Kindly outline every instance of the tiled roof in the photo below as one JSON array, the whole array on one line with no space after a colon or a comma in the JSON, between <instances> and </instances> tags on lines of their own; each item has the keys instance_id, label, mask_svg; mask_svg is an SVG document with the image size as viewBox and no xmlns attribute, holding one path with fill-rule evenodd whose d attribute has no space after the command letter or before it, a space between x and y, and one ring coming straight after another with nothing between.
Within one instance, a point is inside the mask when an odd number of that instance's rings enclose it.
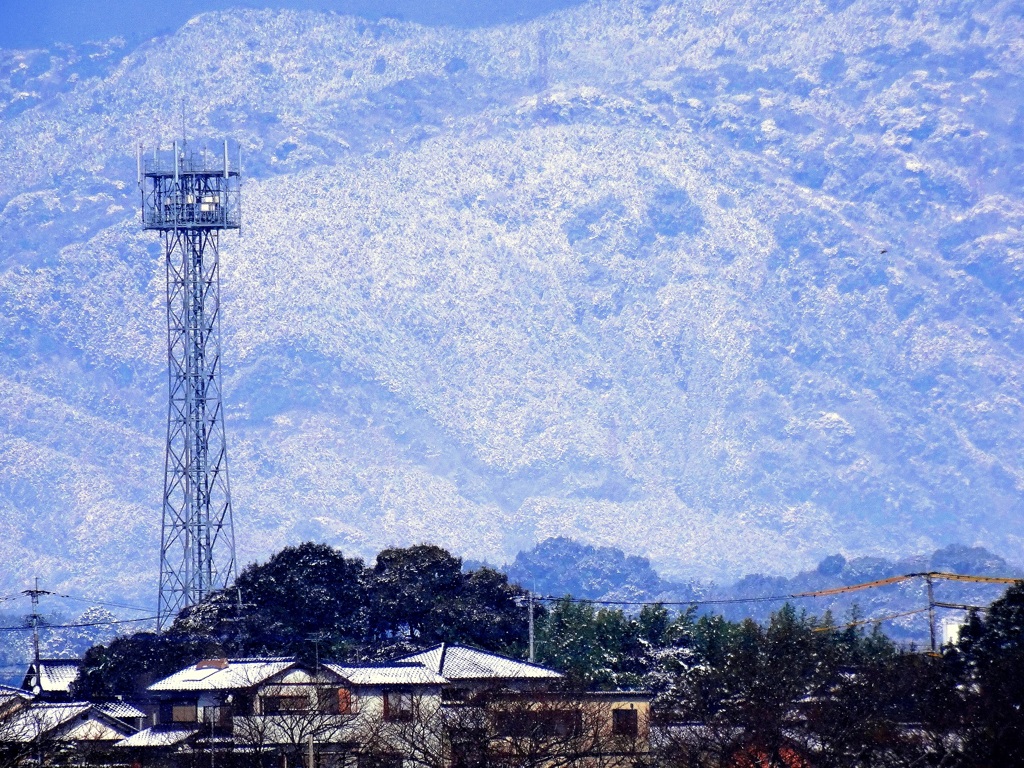
<instances>
[{"instance_id":1,"label":"tiled roof","mask_svg":"<svg viewBox=\"0 0 1024 768\"><path fill-rule=\"evenodd\" d=\"M295 660L290 658L268 658L264 659L231 659L222 667L201 663L181 670L149 686L149 691L198 691L231 690L247 688L260 684L295 664Z\"/></svg>"},{"instance_id":2,"label":"tiled roof","mask_svg":"<svg viewBox=\"0 0 1024 768\"><path fill-rule=\"evenodd\" d=\"M418 663L395 663L390 664L355 666L345 666L334 664L326 664L325 666L355 686L417 685L424 686L443 686L447 680Z\"/></svg>"},{"instance_id":3,"label":"tiled roof","mask_svg":"<svg viewBox=\"0 0 1024 768\"><path fill-rule=\"evenodd\" d=\"M25 742L34 740L41 734L49 733L67 724L74 722L72 727L58 736L63 740L119 740L126 734L113 728L106 721L89 718L82 719L94 706L88 702L58 703L36 702L16 713L4 723L4 738L13 741Z\"/></svg>"},{"instance_id":4,"label":"tiled roof","mask_svg":"<svg viewBox=\"0 0 1024 768\"><path fill-rule=\"evenodd\" d=\"M61 740L68 741L105 741L116 742L124 738L126 733L130 733L133 729L123 725L117 728L107 721L98 719L91 719L78 722L61 734Z\"/></svg>"},{"instance_id":5,"label":"tiled roof","mask_svg":"<svg viewBox=\"0 0 1024 768\"><path fill-rule=\"evenodd\" d=\"M129 718L141 718L146 716L146 713L126 702L120 701L110 701L101 703L96 705L98 710L111 717L122 719Z\"/></svg>"},{"instance_id":6,"label":"tiled roof","mask_svg":"<svg viewBox=\"0 0 1024 768\"><path fill-rule=\"evenodd\" d=\"M556 671L534 664L519 661L500 655L460 645L442 644L421 652L405 656L395 660L399 662L413 662L422 664L428 669L452 681L493 679L498 680L516 679L557 680L563 676Z\"/></svg>"},{"instance_id":7,"label":"tiled roof","mask_svg":"<svg viewBox=\"0 0 1024 768\"><path fill-rule=\"evenodd\" d=\"M25 679L26 689L30 689L35 685L39 685L41 692L54 693L68 693L71 685L78 676L81 661L76 659L42 659L39 663L38 678L36 679L34 661L31 665Z\"/></svg>"},{"instance_id":8,"label":"tiled roof","mask_svg":"<svg viewBox=\"0 0 1024 768\"><path fill-rule=\"evenodd\" d=\"M16 699L25 700L31 699L32 695L24 689L6 685L0 683L0 706L4 705Z\"/></svg>"},{"instance_id":9,"label":"tiled roof","mask_svg":"<svg viewBox=\"0 0 1024 768\"><path fill-rule=\"evenodd\" d=\"M113 746L120 747L168 747L179 743L198 733L199 729L192 727L176 728L155 727L145 729L118 742Z\"/></svg>"},{"instance_id":10,"label":"tiled roof","mask_svg":"<svg viewBox=\"0 0 1024 768\"><path fill-rule=\"evenodd\" d=\"M12 719L17 723L10 731L18 734L32 732L26 740L30 740L40 733L46 733L56 728L66 722L85 713L90 709L91 705L86 702L64 703L52 703L36 702L20 711Z\"/></svg>"}]
</instances>

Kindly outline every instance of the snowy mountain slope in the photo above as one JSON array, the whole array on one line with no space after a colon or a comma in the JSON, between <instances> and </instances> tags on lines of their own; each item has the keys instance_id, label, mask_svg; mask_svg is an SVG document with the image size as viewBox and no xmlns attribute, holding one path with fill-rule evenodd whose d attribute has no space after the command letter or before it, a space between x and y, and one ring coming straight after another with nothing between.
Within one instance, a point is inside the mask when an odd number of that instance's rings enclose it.
<instances>
[{"instance_id":1,"label":"snowy mountain slope","mask_svg":"<svg viewBox=\"0 0 1024 768\"><path fill-rule=\"evenodd\" d=\"M132 145L176 136L184 96L188 135L238 138L246 148L245 229L223 247L229 448L243 561L306 537L370 556L379 546L431 540L468 556L500 561L544 538L563 534L649 556L671 575L725 577L747 571L792 572L833 551L892 556L956 541L981 543L1020 560L1022 277L1022 7L1020 3L696 2L591 4L521 25L458 31L306 13L235 12L204 15L92 75L58 85L0 126L1 375L6 379L0 479L9 583L36 569L63 585L106 585L126 595L152 592L139 573L155 573L165 387L159 245L138 231ZM55 554L51 530L66 532Z\"/></svg>"}]
</instances>

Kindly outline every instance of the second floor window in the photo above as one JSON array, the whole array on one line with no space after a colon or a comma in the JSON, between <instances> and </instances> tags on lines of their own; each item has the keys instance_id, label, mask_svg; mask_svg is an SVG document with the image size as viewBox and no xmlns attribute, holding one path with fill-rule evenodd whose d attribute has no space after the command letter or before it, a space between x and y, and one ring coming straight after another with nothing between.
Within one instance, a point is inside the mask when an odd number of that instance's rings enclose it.
<instances>
[{"instance_id":1,"label":"second floor window","mask_svg":"<svg viewBox=\"0 0 1024 768\"><path fill-rule=\"evenodd\" d=\"M352 714L356 711L351 690L344 688L320 687L316 689L317 707L321 713L332 714Z\"/></svg>"},{"instance_id":2,"label":"second floor window","mask_svg":"<svg viewBox=\"0 0 1024 768\"><path fill-rule=\"evenodd\" d=\"M171 721L175 723L192 723L197 722L198 716L198 709L195 703L190 703L186 704L174 704L171 708Z\"/></svg>"},{"instance_id":3,"label":"second floor window","mask_svg":"<svg viewBox=\"0 0 1024 768\"><path fill-rule=\"evenodd\" d=\"M637 710L631 709L614 709L612 712L612 734L618 736L636 737L638 734L638 717Z\"/></svg>"},{"instance_id":4,"label":"second floor window","mask_svg":"<svg viewBox=\"0 0 1024 768\"><path fill-rule=\"evenodd\" d=\"M204 707L202 713L202 719L204 723L217 726L226 726L231 724L232 712L231 706L226 706Z\"/></svg>"},{"instance_id":5,"label":"second floor window","mask_svg":"<svg viewBox=\"0 0 1024 768\"><path fill-rule=\"evenodd\" d=\"M538 739L573 738L580 736L583 728L582 711L571 709L554 709L536 710L527 709L523 710L503 711L495 713L494 720L497 733L503 737Z\"/></svg>"},{"instance_id":6,"label":"second floor window","mask_svg":"<svg viewBox=\"0 0 1024 768\"><path fill-rule=\"evenodd\" d=\"M309 696L305 693L281 695L272 695L263 697L263 710L265 714L283 714L305 712L309 711Z\"/></svg>"},{"instance_id":7,"label":"second floor window","mask_svg":"<svg viewBox=\"0 0 1024 768\"><path fill-rule=\"evenodd\" d=\"M384 699L384 717L388 720L410 720L413 716L413 697L410 692L402 691L386 691Z\"/></svg>"}]
</instances>

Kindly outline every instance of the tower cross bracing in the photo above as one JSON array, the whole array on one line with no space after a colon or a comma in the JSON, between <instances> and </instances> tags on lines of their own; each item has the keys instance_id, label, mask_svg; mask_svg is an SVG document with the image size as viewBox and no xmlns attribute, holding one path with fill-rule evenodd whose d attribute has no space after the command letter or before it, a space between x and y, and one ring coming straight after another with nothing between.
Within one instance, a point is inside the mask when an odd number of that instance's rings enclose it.
<instances>
[{"instance_id":1,"label":"tower cross bracing","mask_svg":"<svg viewBox=\"0 0 1024 768\"><path fill-rule=\"evenodd\" d=\"M144 161L139 148L138 179L142 194L143 229L160 231L164 243L168 356L168 409L157 622L159 631L183 609L202 600L207 594L232 582L236 574L235 549L221 387L219 233L225 229L240 229L240 171L229 166L226 141L222 161L206 153L187 152L175 142L169 156L158 151Z\"/></svg>"}]
</instances>

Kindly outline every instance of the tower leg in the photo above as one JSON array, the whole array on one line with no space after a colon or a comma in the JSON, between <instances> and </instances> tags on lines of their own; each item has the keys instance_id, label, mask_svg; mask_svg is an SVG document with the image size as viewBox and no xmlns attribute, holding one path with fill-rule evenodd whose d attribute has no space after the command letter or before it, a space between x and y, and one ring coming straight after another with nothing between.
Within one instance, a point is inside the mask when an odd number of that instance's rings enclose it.
<instances>
[{"instance_id":1,"label":"tower leg","mask_svg":"<svg viewBox=\"0 0 1024 768\"><path fill-rule=\"evenodd\" d=\"M162 524L158 630L162 630L184 608L202 600L208 594L229 584L235 577L235 553L220 381L219 274L218 232L214 229L168 229L164 234L167 281L168 373L169 398Z\"/></svg>"}]
</instances>

